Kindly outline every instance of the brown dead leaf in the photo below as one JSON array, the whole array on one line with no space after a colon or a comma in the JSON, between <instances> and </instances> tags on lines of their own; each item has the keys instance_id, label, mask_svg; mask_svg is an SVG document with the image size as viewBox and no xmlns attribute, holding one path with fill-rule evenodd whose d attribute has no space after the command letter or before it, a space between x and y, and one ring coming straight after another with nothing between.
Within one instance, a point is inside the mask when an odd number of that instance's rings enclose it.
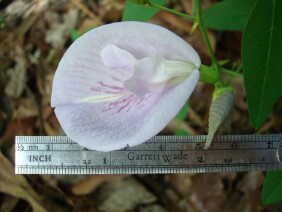
<instances>
[{"instance_id":1,"label":"brown dead leaf","mask_svg":"<svg viewBox=\"0 0 282 212\"><path fill-rule=\"evenodd\" d=\"M190 192L191 192L187 197L187 202L189 202L192 206L194 208L198 211L219 211L226 201L227 197L224 192L224 185L221 179L218 174L210 173L206 173L204 174L199 174L195 177L192 188L191 188Z\"/></svg>"},{"instance_id":2,"label":"brown dead leaf","mask_svg":"<svg viewBox=\"0 0 282 212\"><path fill-rule=\"evenodd\" d=\"M185 13L190 14L192 14L192 8L193 0L181 0L181 3L183 7ZM204 9L211 5L211 0L202 0L202 8Z\"/></svg>"},{"instance_id":3,"label":"brown dead leaf","mask_svg":"<svg viewBox=\"0 0 282 212\"><path fill-rule=\"evenodd\" d=\"M123 10L125 5L123 0L102 0L104 1L99 1L99 17L103 17L103 19L106 19L111 22L115 22L119 21L122 15Z\"/></svg>"},{"instance_id":4,"label":"brown dead leaf","mask_svg":"<svg viewBox=\"0 0 282 212\"><path fill-rule=\"evenodd\" d=\"M141 205L140 210L137 211L144 212L165 212L169 211L167 210L163 207L157 204L149 204L151 205L142 206Z\"/></svg>"},{"instance_id":5,"label":"brown dead leaf","mask_svg":"<svg viewBox=\"0 0 282 212\"><path fill-rule=\"evenodd\" d=\"M14 167L8 159L0 152L0 167L1 165L0 174L0 191L25 200L30 203L34 211L42 212L46 211L44 207L42 206L42 202L39 196L32 188L29 184L27 180L21 175L15 175L14 172Z\"/></svg>"},{"instance_id":6,"label":"brown dead leaf","mask_svg":"<svg viewBox=\"0 0 282 212\"><path fill-rule=\"evenodd\" d=\"M24 20L21 24L17 29L17 35L20 37L24 35L32 26L40 16L42 12L46 10L48 8L49 4L49 0L42 0L38 1L32 1L32 2L22 16L22 17Z\"/></svg>"},{"instance_id":7,"label":"brown dead leaf","mask_svg":"<svg viewBox=\"0 0 282 212\"><path fill-rule=\"evenodd\" d=\"M21 47L17 46L16 49L17 54L15 57L16 64L15 67L8 70L7 71L7 72L9 76L9 80L5 88L5 92L9 97L18 98L22 93L23 92L26 85L26 64L23 50Z\"/></svg>"},{"instance_id":8,"label":"brown dead leaf","mask_svg":"<svg viewBox=\"0 0 282 212\"><path fill-rule=\"evenodd\" d=\"M34 118L26 118L24 119L16 119L9 122L4 133L3 139L5 143L6 142L13 143L14 141L15 136L20 135L34 135Z\"/></svg>"},{"instance_id":9,"label":"brown dead leaf","mask_svg":"<svg viewBox=\"0 0 282 212\"><path fill-rule=\"evenodd\" d=\"M243 78L233 78L230 84L230 86L234 89L234 93L236 97L236 99L235 104L238 109L244 112L247 112L248 110L248 105L246 100L246 96L243 85Z\"/></svg>"},{"instance_id":10,"label":"brown dead leaf","mask_svg":"<svg viewBox=\"0 0 282 212\"><path fill-rule=\"evenodd\" d=\"M71 0L71 3L75 5L75 7L79 8L80 10L90 18L93 19L97 16L85 6L81 0Z\"/></svg>"},{"instance_id":11,"label":"brown dead leaf","mask_svg":"<svg viewBox=\"0 0 282 212\"><path fill-rule=\"evenodd\" d=\"M174 27L179 30L188 34L190 33L192 27L192 23L180 17L170 13L162 11L161 11L157 13L155 17L156 19L160 19L166 23Z\"/></svg>"},{"instance_id":12,"label":"brown dead leaf","mask_svg":"<svg viewBox=\"0 0 282 212\"><path fill-rule=\"evenodd\" d=\"M18 23L20 19L23 15L28 9L30 6L31 8L32 3L22 0L17 0L19 1L14 1L8 5L4 12L7 18L6 20L8 28L9 27L13 27Z\"/></svg>"},{"instance_id":13,"label":"brown dead leaf","mask_svg":"<svg viewBox=\"0 0 282 212\"><path fill-rule=\"evenodd\" d=\"M254 172L249 172L245 174L243 178L237 186L236 188L240 191L244 193L249 192L256 190L257 190L262 186L263 180L264 179L262 173L260 172L256 172L252 171Z\"/></svg>"},{"instance_id":14,"label":"brown dead leaf","mask_svg":"<svg viewBox=\"0 0 282 212\"><path fill-rule=\"evenodd\" d=\"M50 102L52 90L52 86L54 75L54 73L50 73L52 74L47 74L45 77L44 89L45 93L44 93L46 98L48 99L43 99L43 106L45 102L46 103L48 103L49 105Z\"/></svg>"},{"instance_id":15,"label":"brown dead leaf","mask_svg":"<svg viewBox=\"0 0 282 212\"><path fill-rule=\"evenodd\" d=\"M54 49L60 49L62 48L69 37L69 33L71 29L75 28L77 21L78 21L79 11L78 9L71 9L66 13L62 15L62 17L58 14L54 12L48 11L45 16L47 21L50 25L50 29L46 32L45 41L46 43L51 44Z\"/></svg>"},{"instance_id":16,"label":"brown dead leaf","mask_svg":"<svg viewBox=\"0 0 282 212\"><path fill-rule=\"evenodd\" d=\"M189 192L192 185L192 177L196 174L180 174L182 175L176 174L169 174L171 175L167 175L166 178L169 184L170 183L179 193L184 196L188 195Z\"/></svg>"},{"instance_id":17,"label":"brown dead leaf","mask_svg":"<svg viewBox=\"0 0 282 212\"><path fill-rule=\"evenodd\" d=\"M103 190L108 190L110 193L107 197L102 203L99 209L103 211L113 211L117 212L121 211L127 211L133 209L138 205L146 204L150 204L156 201L156 197L150 192L141 184L136 180L132 178L127 178L129 179L115 181L107 185L108 188Z\"/></svg>"},{"instance_id":18,"label":"brown dead leaf","mask_svg":"<svg viewBox=\"0 0 282 212\"><path fill-rule=\"evenodd\" d=\"M253 190L252 192L246 193L245 193L241 199L235 203L233 208L232 206L232 210L228 210L228 211L235 212L248 212L268 211L281 211L281 207L280 206L280 210L271 210L263 209L260 198L261 198L261 195L259 191Z\"/></svg>"},{"instance_id":19,"label":"brown dead leaf","mask_svg":"<svg viewBox=\"0 0 282 212\"><path fill-rule=\"evenodd\" d=\"M91 176L75 184L72 188L72 193L76 195L83 195L88 194L93 191L100 185L105 182L107 182L111 180L125 177L126 175L93 175L95 176Z\"/></svg>"},{"instance_id":20,"label":"brown dead leaf","mask_svg":"<svg viewBox=\"0 0 282 212\"><path fill-rule=\"evenodd\" d=\"M188 107L188 110L187 111L188 115L187 115L193 124L194 127L194 125L203 127L207 125L207 122L203 120L202 119L199 115L192 107Z\"/></svg>"},{"instance_id":21,"label":"brown dead leaf","mask_svg":"<svg viewBox=\"0 0 282 212\"><path fill-rule=\"evenodd\" d=\"M38 110L37 105L34 99L35 98L24 98L20 99L18 103L18 107L15 109L14 113L13 118L25 118L34 117L38 115Z\"/></svg>"},{"instance_id":22,"label":"brown dead leaf","mask_svg":"<svg viewBox=\"0 0 282 212\"><path fill-rule=\"evenodd\" d=\"M192 0L181 0L181 3L183 7L185 13L190 14L192 14Z\"/></svg>"},{"instance_id":23,"label":"brown dead leaf","mask_svg":"<svg viewBox=\"0 0 282 212\"><path fill-rule=\"evenodd\" d=\"M186 134L192 135L196 135L197 133L196 131L185 122L181 120L174 119L165 127L168 129L173 132L177 131L176 130L176 129L180 129L185 131L186 132L188 133Z\"/></svg>"},{"instance_id":24,"label":"brown dead leaf","mask_svg":"<svg viewBox=\"0 0 282 212\"><path fill-rule=\"evenodd\" d=\"M56 129L52 128L52 127L48 122L44 122L43 124L44 130L45 131L47 136L54 136L58 135L58 133Z\"/></svg>"},{"instance_id":25,"label":"brown dead leaf","mask_svg":"<svg viewBox=\"0 0 282 212\"><path fill-rule=\"evenodd\" d=\"M17 204L19 200L18 198L10 195L6 195L3 197L3 201L1 203L3 204L0 204L0 211L6 211L4 212L8 211L6 212L10 211L14 211L14 209Z\"/></svg>"},{"instance_id":26,"label":"brown dead leaf","mask_svg":"<svg viewBox=\"0 0 282 212\"><path fill-rule=\"evenodd\" d=\"M80 26L78 30L79 34L81 35L88 31L89 30L93 28L95 28L101 25L103 25L103 24L102 20L98 17L96 17L92 19L89 18L84 20Z\"/></svg>"}]
</instances>

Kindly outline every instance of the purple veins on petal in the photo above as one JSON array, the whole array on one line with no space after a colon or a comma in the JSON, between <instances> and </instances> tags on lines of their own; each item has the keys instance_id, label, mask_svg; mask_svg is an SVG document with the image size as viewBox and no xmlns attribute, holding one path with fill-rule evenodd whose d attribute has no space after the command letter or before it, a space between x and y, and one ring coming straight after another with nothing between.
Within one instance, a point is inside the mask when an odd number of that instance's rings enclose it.
<instances>
[{"instance_id":1,"label":"purple veins on petal","mask_svg":"<svg viewBox=\"0 0 282 212\"><path fill-rule=\"evenodd\" d=\"M90 90L96 92L103 93L114 94L118 94L122 93L126 91L126 89L120 86L116 86L108 85L102 82L98 82L97 81L96 86L91 87Z\"/></svg>"},{"instance_id":2,"label":"purple veins on petal","mask_svg":"<svg viewBox=\"0 0 282 212\"><path fill-rule=\"evenodd\" d=\"M140 105L143 101L143 105L150 97L150 95L147 95L141 98L140 98L133 94L126 96L114 102L108 104L107 108L103 111L113 111L113 113L118 113L124 110L126 110L126 112L130 112L129 111L132 107Z\"/></svg>"},{"instance_id":3,"label":"purple veins on petal","mask_svg":"<svg viewBox=\"0 0 282 212\"><path fill-rule=\"evenodd\" d=\"M163 27L147 23L135 22L122 22L102 26L90 31L77 40L67 51L60 62L54 78L51 103L55 110L56 115L67 136L87 148L102 151L110 151L120 149L128 145L133 146L144 142L162 130L175 116L192 93L199 79L199 72L200 60L198 55L192 47L178 36Z\"/></svg>"}]
</instances>

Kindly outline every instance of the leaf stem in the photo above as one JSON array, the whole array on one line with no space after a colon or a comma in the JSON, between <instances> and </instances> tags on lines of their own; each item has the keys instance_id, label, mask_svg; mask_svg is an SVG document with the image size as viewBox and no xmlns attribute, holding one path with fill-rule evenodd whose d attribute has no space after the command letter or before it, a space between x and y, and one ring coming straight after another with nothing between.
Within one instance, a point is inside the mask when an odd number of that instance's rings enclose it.
<instances>
[{"instance_id":1,"label":"leaf stem","mask_svg":"<svg viewBox=\"0 0 282 212\"><path fill-rule=\"evenodd\" d=\"M193 0L192 5L192 16L196 17L196 8L197 10L196 0Z\"/></svg>"},{"instance_id":2,"label":"leaf stem","mask_svg":"<svg viewBox=\"0 0 282 212\"><path fill-rule=\"evenodd\" d=\"M169 12L176 15L183 17L191 21L195 22L197 20L196 17L189 15L188 15L184 13L179 12L165 7L158 4L150 3L149 2L149 6L164 10L165 11Z\"/></svg>"},{"instance_id":3,"label":"leaf stem","mask_svg":"<svg viewBox=\"0 0 282 212\"><path fill-rule=\"evenodd\" d=\"M224 73L225 73L230 76L235 77L243 78L243 75L234 71L224 68L220 67L220 71Z\"/></svg>"},{"instance_id":4,"label":"leaf stem","mask_svg":"<svg viewBox=\"0 0 282 212\"><path fill-rule=\"evenodd\" d=\"M201 0L196 0L197 4L197 11L196 16L199 27L203 37L205 43L207 48L208 48L209 53L211 58L213 67L217 70L218 70L218 67L216 58L212 48L211 45L210 41L208 37L207 33L203 24L202 17L202 13Z\"/></svg>"}]
</instances>

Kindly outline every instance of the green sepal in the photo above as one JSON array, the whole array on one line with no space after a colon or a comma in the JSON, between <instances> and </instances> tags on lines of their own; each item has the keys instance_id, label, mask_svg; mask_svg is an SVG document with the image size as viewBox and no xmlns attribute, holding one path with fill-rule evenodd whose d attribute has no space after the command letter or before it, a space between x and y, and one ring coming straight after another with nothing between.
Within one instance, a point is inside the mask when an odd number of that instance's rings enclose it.
<instances>
[{"instance_id":1,"label":"green sepal","mask_svg":"<svg viewBox=\"0 0 282 212\"><path fill-rule=\"evenodd\" d=\"M231 93L233 93L233 89L230 87L216 87L213 93L212 100L212 102L224 93L226 92Z\"/></svg>"},{"instance_id":2,"label":"green sepal","mask_svg":"<svg viewBox=\"0 0 282 212\"><path fill-rule=\"evenodd\" d=\"M198 21L197 23L196 21L193 25L189 34L192 35L199 25Z\"/></svg>"},{"instance_id":3,"label":"green sepal","mask_svg":"<svg viewBox=\"0 0 282 212\"><path fill-rule=\"evenodd\" d=\"M206 83L213 84L215 84L219 79L219 74L217 70L216 70L212 67L211 67L201 64L200 67L200 81L202 81Z\"/></svg>"}]
</instances>

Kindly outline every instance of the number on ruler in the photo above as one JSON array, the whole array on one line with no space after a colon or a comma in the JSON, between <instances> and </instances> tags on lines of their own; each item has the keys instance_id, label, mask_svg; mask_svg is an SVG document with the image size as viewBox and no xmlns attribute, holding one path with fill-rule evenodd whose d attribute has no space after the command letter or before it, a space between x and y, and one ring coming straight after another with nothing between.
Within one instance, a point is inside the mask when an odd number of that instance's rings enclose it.
<instances>
[{"instance_id":1,"label":"number on ruler","mask_svg":"<svg viewBox=\"0 0 282 212\"><path fill-rule=\"evenodd\" d=\"M198 156L197 158L197 162L201 162L199 163L204 162L204 160L205 160L203 156Z\"/></svg>"},{"instance_id":2,"label":"number on ruler","mask_svg":"<svg viewBox=\"0 0 282 212\"><path fill-rule=\"evenodd\" d=\"M233 149L237 149L238 147L238 143L237 142L233 142L231 145L232 150Z\"/></svg>"},{"instance_id":3,"label":"number on ruler","mask_svg":"<svg viewBox=\"0 0 282 212\"><path fill-rule=\"evenodd\" d=\"M18 151L23 151L24 150L24 146L22 144L18 144Z\"/></svg>"},{"instance_id":4,"label":"number on ruler","mask_svg":"<svg viewBox=\"0 0 282 212\"><path fill-rule=\"evenodd\" d=\"M195 149L197 150L201 150L202 148L201 144L200 143L196 143Z\"/></svg>"},{"instance_id":5,"label":"number on ruler","mask_svg":"<svg viewBox=\"0 0 282 212\"><path fill-rule=\"evenodd\" d=\"M83 164L87 165L91 165L91 160L83 160Z\"/></svg>"}]
</instances>

